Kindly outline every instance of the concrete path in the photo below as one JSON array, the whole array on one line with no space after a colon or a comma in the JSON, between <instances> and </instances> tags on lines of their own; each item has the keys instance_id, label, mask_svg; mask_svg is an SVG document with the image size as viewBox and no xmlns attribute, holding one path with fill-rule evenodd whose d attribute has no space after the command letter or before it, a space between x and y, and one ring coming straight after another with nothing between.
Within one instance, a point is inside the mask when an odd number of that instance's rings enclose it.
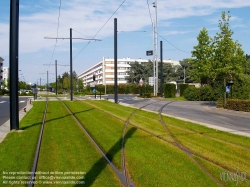
<instances>
[{"instance_id":1,"label":"concrete path","mask_svg":"<svg viewBox=\"0 0 250 187\"><path fill-rule=\"evenodd\" d=\"M6 136L10 131L10 120L8 120L8 121L4 123L4 124L0 126L0 144L3 141ZM21 120L27 113L32 107L34 105L30 104L29 100L28 98L27 105L19 111L19 121L21 121ZM26 112L22 109L26 108Z\"/></svg>"}]
</instances>

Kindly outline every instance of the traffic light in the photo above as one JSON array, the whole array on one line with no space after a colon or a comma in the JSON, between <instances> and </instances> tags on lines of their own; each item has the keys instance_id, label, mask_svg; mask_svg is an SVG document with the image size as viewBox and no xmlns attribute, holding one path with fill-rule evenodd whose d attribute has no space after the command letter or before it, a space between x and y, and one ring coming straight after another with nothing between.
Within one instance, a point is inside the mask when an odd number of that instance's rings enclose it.
<instances>
[{"instance_id":1,"label":"traffic light","mask_svg":"<svg viewBox=\"0 0 250 187\"><path fill-rule=\"evenodd\" d=\"M95 81L95 77L96 78L94 73L93 76L93 81Z\"/></svg>"}]
</instances>

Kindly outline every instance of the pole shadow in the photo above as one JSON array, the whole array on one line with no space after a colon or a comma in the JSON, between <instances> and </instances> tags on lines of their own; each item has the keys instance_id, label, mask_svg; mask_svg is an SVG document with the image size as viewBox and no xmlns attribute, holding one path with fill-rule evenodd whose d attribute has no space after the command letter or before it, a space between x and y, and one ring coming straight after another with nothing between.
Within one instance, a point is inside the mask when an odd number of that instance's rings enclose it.
<instances>
[{"instance_id":1,"label":"pole shadow","mask_svg":"<svg viewBox=\"0 0 250 187\"><path fill-rule=\"evenodd\" d=\"M75 185L75 187L77 187L84 186L89 187L93 184L97 177L101 174L102 170L103 170L107 167L108 163L104 157L102 157L96 162L90 170L86 172L85 176L83 176L83 178L79 180L80 184ZM106 155L111 162L112 162L113 159L115 155L115 154L119 153L117 152L122 149L122 138L120 138L106 154ZM137 129L138 128L133 127L128 131L127 132L125 138L124 136L125 140L124 144L125 146L126 141L132 136ZM84 185L81 185L81 181L82 182L84 182Z\"/></svg>"}]
</instances>

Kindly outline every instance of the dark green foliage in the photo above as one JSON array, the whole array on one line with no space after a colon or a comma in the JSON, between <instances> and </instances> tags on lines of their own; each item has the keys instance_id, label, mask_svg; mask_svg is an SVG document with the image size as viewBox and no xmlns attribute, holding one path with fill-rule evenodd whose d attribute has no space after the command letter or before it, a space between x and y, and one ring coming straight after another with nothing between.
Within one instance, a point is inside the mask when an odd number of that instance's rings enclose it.
<instances>
[{"instance_id":1,"label":"dark green foliage","mask_svg":"<svg viewBox=\"0 0 250 187\"><path fill-rule=\"evenodd\" d=\"M151 98L151 93L144 93L143 96L145 98Z\"/></svg>"},{"instance_id":2,"label":"dark green foliage","mask_svg":"<svg viewBox=\"0 0 250 187\"><path fill-rule=\"evenodd\" d=\"M174 84L164 84L164 94L165 98L174 98L176 93L176 85Z\"/></svg>"},{"instance_id":3,"label":"dark green foliage","mask_svg":"<svg viewBox=\"0 0 250 187\"><path fill-rule=\"evenodd\" d=\"M208 86L203 86L199 88L191 87L187 88L184 92L184 96L187 100L192 101L215 101L222 97L222 93L220 89L212 89L212 87Z\"/></svg>"},{"instance_id":4,"label":"dark green foliage","mask_svg":"<svg viewBox=\"0 0 250 187\"><path fill-rule=\"evenodd\" d=\"M250 112L250 101L248 100L241 100L233 99L229 99L227 100L226 109L240 111Z\"/></svg>"},{"instance_id":5,"label":"dark green foliage","mask_svg":"<svg viewBox=\"0 0 250 187\"><path fill-rule=\"evenodd\" d=\"M137 84L131 84L129 85L130 89L130 93L133 94L138 94L140 91L140 86Z\"/></svg>"},{"instance_id":6,"label":"dark green foliage","mask_svg":"<svg viewBox=\"0 0 250 187\"><path fill-rule=\"evenodd\" d=\"M180 84L180 96L183 96L184 95L184 91L188 88L188 84Z\"/></svg>"},{"instance_id":7,"label":"dark green foliage","mask_svg":"<svg viewBox=\"0 0 250 187\"><path fill-rule=\"evenodd\" d=\"M4 90L6 89L0 89L0 95L4 95L6 91Z\"/></svg>"},{"instance_id":8,"label":"dark green foliage","mask_svg":"<svg viewBox=\"0 0 250 187\"><path fill-rule=\"evenodd\" d=\"M198 101L200 97L199 89L194 87L191 87L187 88L184 92L184 96L187 100L192 101Z\"/></svg>"}]
</instances>

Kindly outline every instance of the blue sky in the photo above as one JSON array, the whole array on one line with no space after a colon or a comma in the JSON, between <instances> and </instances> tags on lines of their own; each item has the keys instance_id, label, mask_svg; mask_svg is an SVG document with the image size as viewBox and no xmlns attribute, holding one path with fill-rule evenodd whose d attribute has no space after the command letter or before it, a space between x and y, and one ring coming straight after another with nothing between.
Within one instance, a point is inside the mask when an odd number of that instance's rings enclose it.
<instances>
[{"instance_id":1,"label":"blue sky","mask_svg":"<svg viewBox=\"0 0 250 187\"><path fill-rule=\"evenodd\" d=\"M61 0L60 17L59 16L59 10L60 0L19 0L20 4L19 57L19 68L23 78L22 79L28 82L35 83L42 77L42 83L46 83L46 72L55 73L55 66L46 66L43 64L53 64L57 59L59 64L69 65L69 40L58 40L56 45L56 40L52 40L44 39L45 36L56 37L58 28L58 37L69 37L69 29L73 28L73 37L93 38L100 29L117 8L123 3L123 4L115 14L96 36L96 39L103 40L92 42L85 47L88 41L78 40L73 40L73 68L78 74L100 61L105 57L113 58L114 54L114 50L113 46L114 18L118 18L118 58L128 57L137 59L138 58L153 59L146 56L146 51L153 49L152 24L147 3L148 1L152 19L155 19L155 10L152 4L155 0L142 0L138 1L126 0L100 0L96 1L78 0L70 0L72 1ZM159 36L159 41L163 40L163 53L164 59L180 60L191 57L191 52L197 43L196 38L203 27L207 29L211 37L215 36L216 32L219 32L218 25L218 21L221 17L221 12L230 10L231 14L230 27L234 32L233 39L238 40L246 54L250 54L250 0L201 0L197 1L177 0L158 0L157 13L158 11L158 32L164 39ZM4 66L9 66L9 27L10 1L6 0L0 0L0 56L5 59ZM58 75L69 71L69 66L58 66ZM50 81L54 82L55 75L49 74ZM58 25L58 16L59 18L59 28Z\"/></svg>"}]
</instances>

